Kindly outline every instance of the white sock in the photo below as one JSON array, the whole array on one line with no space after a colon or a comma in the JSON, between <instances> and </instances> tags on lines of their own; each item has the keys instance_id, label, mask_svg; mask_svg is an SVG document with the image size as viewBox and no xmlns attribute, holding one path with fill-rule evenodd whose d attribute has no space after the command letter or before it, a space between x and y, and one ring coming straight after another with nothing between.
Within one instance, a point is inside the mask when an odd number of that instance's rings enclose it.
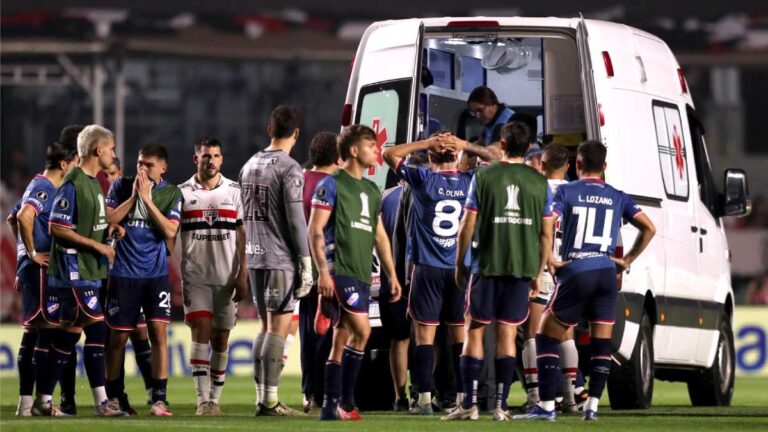
<instances>
[{"instance_id":1,"label":"white sock","mask_svg":"<svg viewBox=\"0 0 768 432\"><path fill-rule=\"evenodd\" d=\"M261 359L262 361L261 353L265 336L265 333L258 333L255 338L252 349L253 369L256 393L256 406L264 400L263 389L263 384L264 380L263 373L261 366Z\"/></svg>"},{"instance_id":2,"label":"white sock","mask_svg":"<svg viewBox=\"0 0 768 432\"><path fill-rule=\"evenodd\" d=\"M432 398L431 393L432 392L425 392L421 393L418 393L418 405L422 406L431 405Z\"/></svg>"},{"instance_id":3,"label":"white sock","mask_svg":"<svg viewBox=\"0 0 768 432\"><path fill-rule=\"evenodd\" d=\"M456 405L459 406L462 404L466 394L462 392L458 392L456 396Z\"/></svg>"},{"instance_id":4,"label":"white sock","mask_svg":"<svg viewBox=\"0 0 768 432\"><path fill-rule=\"evenodd\" d=\"M598 410L599 398L589 397L583 408L584 411L591 410L595 412L599 411Z\"/></svg>"},{"instance_id":5,"label":"white sock","mask_svg":"<svg viewBox=\"0 0 768 432\"><path fill-rule=\"evenodd\" d=\"M564 400L566 405L571 405L575 404L575 384L578 366L578 352L574 340L570 339L559 344L559 349L561 365L561 368L563 372L563 392Z\"/></svg>"},{"instance_id":6,"label":"white sock","mask_svg":"<svg viewBox=\"0 0 768 432\"><path fill-rule=\"evenodd\" d=\"M108 400L105 388L105 386L100 386L91 389L93 396L95 405L97 408L101 406L103 402Z\"/></svg>"},{"instance_id":7,"label":"white sock","mask_svg":"<svg viewBox=\"0 0 768 432\"><path fill-rule=\"evenodd\" d=\"M228 352L218 352L212 350L210 358L210 400L218 404L224 386L227 366L228 362Z\"/></svg>"},{"instance_id":8,"label":"white sock","mask_svg":"<svg viewBox=\"0 0 768 432\"><path fill-rule=\"evenodd\" d=\"M551 401L539 401L538 404L541 408L547 411L551 411L555 410L555 401L553 400Z\"/></svg>"},{"instance_id":9,"label":"white sock","mask_svg":"<svg viewBox=\"0 0 768 432\"><path fill-rule=\"evenodd\" d=\"M52 395L43 394L39 394L38 393L37 398L42 404L46 404L50 402L52 402Z\"/></svg>"},{"instance_id":10,"label":"white sock","mask_svg":"<svg viewBox=\"0 0 768 432\"><path fill-rule=\"evenodd\" d=\"M197 396L197 405L210 400L210 379L209 375L210 371L209 348L208 344L193 342L191 343L190 363Z\"/></svg>"},{"instance_id":11,"label":"white sock","mask_svg":"<svg viewBox=\"0 0 768 432\"><path fill-rule=\"evenodd\" d=\"M21 408L21 410L27 410L31 408L32 407L34 398L30 395L20 395L19 402L19 408Z\"/></svg>"},{"instance_id":12,"label":"white sock","mask_svg":"<svg viewBox=\"0 0 768 432\"><path fill-rule=\"evenodd\" d=\"M524 370L525 385L528 399L528 403L533 404L537 403L539 399L538 377L537 370L537 355L535 339L531 338L524 342L523 353L522 358Z\"/></svg>"}]
</instances>

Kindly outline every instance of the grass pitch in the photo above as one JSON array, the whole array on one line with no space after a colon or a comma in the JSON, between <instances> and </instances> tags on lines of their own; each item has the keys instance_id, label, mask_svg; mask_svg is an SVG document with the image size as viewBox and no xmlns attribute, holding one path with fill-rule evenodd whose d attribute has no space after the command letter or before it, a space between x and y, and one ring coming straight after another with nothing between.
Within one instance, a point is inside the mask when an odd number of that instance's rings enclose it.
<instances>
[{"instance_id":1,"label":"grass pitch","mask_svg":"<svg viewBox=\"0 0 768 432\"><path fill-rule=\"evenodd\" d=\"M140 412L138 417L107 419L94 418L91 413L92 397L85 378L79 380L77 398L79 416L75 418L18 418L14 416L17 399L18 384L15 378L0 378L0 431L5 432L50 432L131 431L174 432L203 430L286 431L329 431L346 430L371 431L401 431L416 430L423 432L518 430L523 431L545 429L567 431L590 430L607 430L624 432L673 430L677 432L711 430L729 431L748 430L768 430L768 378L737 378L735 394L731 408L694 408L690 406L686 386L680 383L655 382L653 409L645 411L610 411L606 394L598 422L586 424L577 417L559 417L557 423L527 422L495 423L488 414L482 414L480 421L443 423L436 416L429 418L382 412L363 412L363 422L318 422L316 417L277 418L253 417L254 385L248 377L238 376L227 379L222 399L223 417L195 417L195 396L191 378L173 378L169 380L168 396L174 416L170 418L154 418L148 416L148 408L144 403L146 396L141 379L137 377L127 378L126 387L133 405ZM300 380L295 376L285 376L282 381L280 394L283 401L297 409L301 407ZM510 398L510 406L519 406L525 398L517 383Z\"/></svg>"}]
</instances>

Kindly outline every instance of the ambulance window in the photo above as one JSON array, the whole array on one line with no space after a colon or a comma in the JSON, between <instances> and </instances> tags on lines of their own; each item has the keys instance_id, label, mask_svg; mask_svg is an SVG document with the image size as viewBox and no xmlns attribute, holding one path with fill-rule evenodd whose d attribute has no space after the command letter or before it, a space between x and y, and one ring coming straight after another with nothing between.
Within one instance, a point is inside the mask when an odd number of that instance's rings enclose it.
<instances>
[{"instance_id":1,"label":"ambulance window","mask_svg":"<svg viewBox=\"0 0 768 432\"><path fill-rule=\"evenodd\" d=\"M701 199L710 212L716 219L718 196L712 174L706 147L704 128L696 117L690 106L687 112L691 133L693 154L696 167L698 186Z\"/></svg>"},{"instance_id":2,"label":"ambulance window","mask_svg":"<svg viewBox=\"0 0 768 432\"><path fill-rule=\"evenodd\" d=\"M406 141L407 121L412 79L401 79L364 86L360 91L356 113L355 123L369 125L385 141L381 144L382 148Z\"/></svg>"},{"instance_id":3,"label":"ambulance window","mask_svg":"<svg viewBox=\"0 0 768 432\"><path fill-rule=\"evenodd\" d=\"M687 155L679 110L674 105L658 101L653 101L653 112L656 131L657 145L663 181L667 197L676 200L687 201L689 194Z\"/></svg>"}]
</instances>

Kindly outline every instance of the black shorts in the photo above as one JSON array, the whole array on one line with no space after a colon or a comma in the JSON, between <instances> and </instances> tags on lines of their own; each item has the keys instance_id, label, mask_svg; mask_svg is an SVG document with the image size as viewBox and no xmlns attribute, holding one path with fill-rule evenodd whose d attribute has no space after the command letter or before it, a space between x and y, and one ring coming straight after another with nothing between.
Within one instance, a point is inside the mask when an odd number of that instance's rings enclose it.
<instances>
[{"instance_id":1,"label":"black shorts","mask_svg":"<svg viewBox=\"0 0 768 432\"><path fill-rule=\"evenodd\" d=\"M148 321L170 322L171 314L171 287L168 275L155 278L139 279L116 277L110 277L108 281L105 310L106 310L106 322L109 327L122 331L130 331L141 325L144 315Z\"/></svg>"},{"instance_id":2,"label":"black shorts","mask_svg":"<svg viewBox=\"0 0 768 432\"><path fill-rule=\"evenodd\" d=\"M49 286L46 274L46 269L34 263L30 263L23 268L18 274L18 289L21 295L23 307L23 325L30 325L38 316L42 316L45 322L51 325L59 325L59 320L60 306L58 294L58 289Z\"/></svg>"},{"instance_id":3,"label":"black shorts","mask_svg":"<svg viewBox=\"0 0 768 432\"><path fill-rule=\"evenodd\" d=\"M473 274L470 280L467 296L468 300L468 310L472 320L484 324L490 324L494 319L499 323L511 325L520 325L527 320L529 312L529 299L531 278L522 278L511 276L499 276L483 277Z\"/></svg>"},{"instance_id":4,"label":"black shorts","mask_svg":"<svg viewBox=\"0 0 768 432\"><path fill-rule=\"evenodd\" d=\"M424 325L437 325L441 323L454 326L464 326L464 303L465 291L457 288L455 281L455 271L451 269L446 269L417 264L414 268L411 280L411 289L408 299L408 312L410 317L417 322Z\"/></svg>"}]
</instances>

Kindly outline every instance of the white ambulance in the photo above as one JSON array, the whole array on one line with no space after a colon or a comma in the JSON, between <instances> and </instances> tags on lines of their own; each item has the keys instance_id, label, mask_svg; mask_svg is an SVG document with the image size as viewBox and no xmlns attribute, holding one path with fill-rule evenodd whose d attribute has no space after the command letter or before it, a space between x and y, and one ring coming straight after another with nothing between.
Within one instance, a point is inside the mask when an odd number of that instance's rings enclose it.
<instances>
[{"instance_id":1,"label":"white ambulance","mask_svg":"<svg viewBox=\"0 0 768 432\"><path fill-rule=\"evenodd\" d=\"M656 225L658 233L646 251L620 279L621 290L614 334L615 367L607 387L613 408L648 408L653 396L653 378L687 382L691 401L695 405L729 405L733 393L735 361L732 328L734 300L730 279L729 253L721 217L746 213L748 194L744 171L736 169L726 170L723 189L713 183L702 126L698 119L685 77L668 45L654 35L620 24L580 19L503 17L499 18L472 17L395 20L373 23L363 35L353 63L342 123L371 125L377 133L381 147L417 140L444 128L470 140L483 130L467 109L467 96L477 86L489 86L505 106L534 120L540 140L574 146L584 139L601 140L608 148L606 181L633 196ZM626 223L621 231L621 245L631 245L638 231ZM383 163L369 174L383 187L388 173Z\"/></svg>"}]
</instances>

